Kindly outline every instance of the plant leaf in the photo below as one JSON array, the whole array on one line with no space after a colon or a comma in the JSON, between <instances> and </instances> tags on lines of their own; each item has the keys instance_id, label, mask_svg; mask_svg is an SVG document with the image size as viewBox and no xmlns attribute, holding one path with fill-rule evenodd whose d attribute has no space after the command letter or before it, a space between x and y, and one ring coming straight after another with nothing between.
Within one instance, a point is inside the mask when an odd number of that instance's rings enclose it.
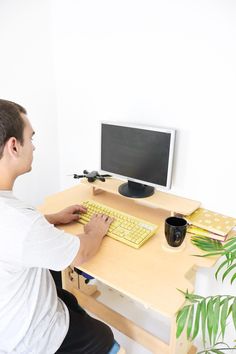
<instances>
[{"instance_id":1,"label":"plant leaf","mask_svg":"<svg viewBox=\"0 0 236 354\"><path fill-rule=\"evenodd\" d=\"M185 296L188 292L188 288L186 292L185 292L182 290L178 288L176 289L180 292Z\"/></svg>"},{"instance_id":2,"label":"plant leaf","mask_svg":"<svg viewBox=\"0 0 236 354\"><path fill-rule=\"evenodd\" d=\"M224 250L224 248L220 241L214 240L210 238L203 236L192 236L191 239L192 243L200 249L204 251L211 251Z\"/></svg>"},{"instance_id":3,"label":"plant leaf","mask_svg":"<svg viewBox=\"0 0 236 354\"><path fill-rule=\"evenodd\" d=\"M227 243L224 244L224 248L228 249L230 247L235 244L236 244L236 237L233 237L233 238L225 242Z\"/></svg>"},{"instance_id":4,"label":"plant leaf","mask_svg":"<svg viewBox=\"0 0 236 354\"><path fill-rule=\"evenodd\" d=\"M215 277L217 280L218 276L218 275L220 271L228 262L227 258L225 261L221 263L221 264L218 268L215 274Z\"/></svg>"},{"instance_id":5,"label":"plant leaf","mask_svg":"<svg viewBox=\"0 0 236 354\"><path fill-rule=\"evenodd\" d=\"M203 299L203 297L195 294L190 294L189 292L186 296L186 299L193 303L198 302L198 301Z\"/></svg>"},{"instance_id":6,"label":"plant leaf","mask_svg":"<svg viewBox=\"0 0 236 354\"><path fill-rule=\"evenodd\" d=\"M206 308L206 300L204 300L206 299L202 300L201 305L201 316L202 332L202 338L204 347L205 349L206 339L206 319L207 315Z\"/></svg>"},{"instance_id":7,"label":"plant leaf","mask_svg":"<svg viewBox=\"0 0 236 354\"><path fill-rule=\"evenodd\" d=\"M207 315L208 313L207 319L207 323L208 333L210 344L212 344L212 339L213 323L213 298L210 298L207 305Z\"/></svg>"},{"instance_id":8,"label":"plant leaf","mask_svg":"<svg viewBox=\"0 0 236 354\"><path fill-rule=\"evenodd\" d=\"M227 269L224 273L222 277L222 281L224 281L224 280L229 273L236 267L236 263L234 264Z\"/></svg>"},{"instance_id":9,"label":"plant leaf","mask_svg":"<svg viewBox=\"0 0 236 354\"><path fill-rule=\"evenodd\" d=\"M177 326L176 337L178 338L181 334L182 333L184 328L186 324L187 317L190 309L190 305L186 305L188 306L184 306L180 312L179 317L178 315Z\"/></svg>"},{"instance_id":10,"label":"plant leaf","mask_svg":"<svg viewBox=\"0 0 236 354\"><path fill-rule=\"evenodd\" d=\"M232 306L232 313L233 321L235 329L236 329L236 298L235 296Z\"/></svg>"},{"instance_id":11,"label":"plant leaf","mask_svg":"<svg viewBox=\"0 0 236 354\"><path fill-rule=\"evenodd\" d=\"M191 336L192 327L194 315L194 304L193 306L192 304L191 309L189 313L188 319L187 330L187 339L189 340Z\"/></svg>"},{"instance_id":12,"label":"plant leaf","mask_svg":"<svg viewBox=\"0 0 236 354\"><path fill-rule=\"evenodd\" d=\"M228 318L232 311L232 304L231 304L228 311L227 318Z\"/></svg>"},{"instance_id":13,"label":"plant leaf","mask_svg":"<svg viewBox=\"0 0 236 354\"><path fill-rule=\"evenodd\" d=\"M188 290L188 288L186 292L185 292L179 289L176 289L184 295L186 300L190 301L192 303L198 302L198 300L203 300L201 299L205 298L199 295L189 293Z\"/></svg>"},{"instance_id":14,"label":"plant leaf","mask_svg":"<svg viewBox=\"0 0 236 354\"><path fill-rule=\"evenodd\" d=\"M231 281L231 285L233 282L236 278L236 273L232 276Z\"/></svg>"},{"instance_id":15,"label":"plant leaf","mask_svg":"<svg viewBox=\"0 0 236 354\"><path fill-rule=\"evenodd\" d=\"M226 326L226 322L228 313L228 309L229 299L227 296L223 301L222 305L221 312L220 322L222 335L222 339L224 339L225 332Z\"/></svg>"},{"instance_id":16,"label":"plant leaf","mask_svg":"<svg viewBox=\"0 0 236 354\"><path fill-rule=\"evenodd\" d=\"M206 257L218 255L223 255L225 254L220 251L215 251L217 252L210 252L206 254L202 255L194 255L192 256L202 257Z\"/></svg>"},{"instance_id":17,"label":"plant leaf","mask_svg":"<svg viewBox=\"0 0 236 354\"><path fill-rule=\"evenodd\" d=\"M176 319L176 323L177 323L180 317L180 315L181 317L185 307L181 308L177 313Z\"/></svg>"},{"instance_id":18,"label":"plant leaf","mask_svg":"<svg viewBox=\"0 0 236 354\"><path fill-rule=\"evenodd\" d=\"M213 343L215 343L217 337L219 325L220 311L220 296L217 296L215 299L214 309L213 314Z\"/></svg>"},{"instance_id":19,"label":"plant leaf","mask_svg":"<svg viewBox=\"0 0 236 354\"><path fill-rule=\"evenodd\" d=\"M225 253L228 251L223 248L219 248L214 246L215 245L210 245L203 242L192 242L193 244L194 245L203 251L208 252L216 252L214 251L225 252Z\"/></svg>"},{"instance_id":20,"label":"plant leaf","mask_svg":"<svg viewBox=\"0 0 236 354\"><path fill-rule=\"evenodd\" d=\"M201 303L198 303L196 311L195 321L193 334L192 338L192 342L195 339L198 334L199 330L200 315L201 311Z\"/></svg>"},{"instance_id":21,"label":"plant leaf","mask_svg":"<svg viewBox=\"0 0 236 354\"><path fill-rule=\"evenodd\" d=\"M228 247L224 247L224 249L227 251L225 252L232 253L234 255L235 255L236 249L236 244L231 245L233 246Z\"/></svg>"}]
</instances>

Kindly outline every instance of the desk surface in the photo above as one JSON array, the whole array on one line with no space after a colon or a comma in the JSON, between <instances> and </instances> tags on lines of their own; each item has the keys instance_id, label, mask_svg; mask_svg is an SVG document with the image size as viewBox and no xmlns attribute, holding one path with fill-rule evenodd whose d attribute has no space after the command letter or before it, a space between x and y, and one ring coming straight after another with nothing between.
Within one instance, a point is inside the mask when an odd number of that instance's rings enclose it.
<instances>
[{"instance_id":1,"label":"desk surface","mask_svg":"<svg viewBox=\"0 0 236 354\"><path fill-rule=\"evenodd\" d=\"M88 262L83 264L80 269L88 273L104 283L148 307L168 317L172 317L176 312L184 303L184 298L176 289L192 291L194 286L192 276L195 272L194 270L196 266L207 267L213 266L217 258L197 258L190 255L202 253L191 244L189 234L185 238L186 246L184 250L180 252L176 252L166 251L163 247L165 244L163 221L170 214L166 211L137 204L134 200L121 196L105 192L97 195L93 195L91 185L87 185L79 183L78 186L71 188L67 190L46 198L44 204L38 209L45 213L52 213L72 204L78 204L87 199L92 199L159 225L158 233L148 241L139 249L134 249L108 237L104 238L101 248L95 257ZM77 222L63 227L64 230L73 234L78 234L83 232L83 226Z\"/></svg>"}]
</instances>

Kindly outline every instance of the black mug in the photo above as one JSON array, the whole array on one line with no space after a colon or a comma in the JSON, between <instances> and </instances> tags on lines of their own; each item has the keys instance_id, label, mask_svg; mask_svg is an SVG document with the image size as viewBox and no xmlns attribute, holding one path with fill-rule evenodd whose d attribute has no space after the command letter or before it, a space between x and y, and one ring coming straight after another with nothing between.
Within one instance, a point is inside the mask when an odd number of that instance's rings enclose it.
<instances>
[{"instance_id":1,"label":"black mug","mask_svg":"<svg viewBox=\"0 0 236 354\"><path fill-rule=\"evenodd\" d=\"M173 247L179 247L183 242L186 234L187 228L187 222L185 219L178 217L168 217L165 221L165 236L168 244Z\"/></svg>"}]
</instances>

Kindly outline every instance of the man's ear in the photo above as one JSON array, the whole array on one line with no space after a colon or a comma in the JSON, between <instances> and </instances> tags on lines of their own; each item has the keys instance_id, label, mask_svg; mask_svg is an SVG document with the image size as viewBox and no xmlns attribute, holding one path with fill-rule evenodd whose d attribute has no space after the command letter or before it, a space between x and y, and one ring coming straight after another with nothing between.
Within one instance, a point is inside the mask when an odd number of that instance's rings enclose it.
<instances>
[{"instance_id":1,"label":"man's ear","mask_svg":"<svg viewBox=\"0 0 236 354\"><path fill-rule=\"evenodd\" d=\"M6 146L7 150L10 155L13 156L17 157L19 153L19 147L20 143L19 142L15 137L12 137L7 141Z\"/></svg>"}]
</instances>

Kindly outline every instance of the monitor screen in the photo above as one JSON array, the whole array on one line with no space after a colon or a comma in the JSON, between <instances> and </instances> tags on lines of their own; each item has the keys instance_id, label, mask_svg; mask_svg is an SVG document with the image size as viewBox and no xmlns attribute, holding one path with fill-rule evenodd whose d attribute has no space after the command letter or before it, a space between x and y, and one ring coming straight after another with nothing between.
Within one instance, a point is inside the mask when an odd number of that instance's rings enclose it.
<instances>
[{"instance_id":1,"label":"monitor screen","mask_svg":"<svg viewBox=\"0 0 236 354\"><path fill-rule=\"evenodd\" d=\"M158 187L169 189L171 185L171 179L173 156L174 148L175 130L171 129L152 127L125 125L116 124L112 123L102 122L101 129L101 170L123 177L128 178L130 186L135 186L139 189L145 188L145 185L153 187L149 188L152 192L154 187Z\"/></svg>"}]
</instances>

